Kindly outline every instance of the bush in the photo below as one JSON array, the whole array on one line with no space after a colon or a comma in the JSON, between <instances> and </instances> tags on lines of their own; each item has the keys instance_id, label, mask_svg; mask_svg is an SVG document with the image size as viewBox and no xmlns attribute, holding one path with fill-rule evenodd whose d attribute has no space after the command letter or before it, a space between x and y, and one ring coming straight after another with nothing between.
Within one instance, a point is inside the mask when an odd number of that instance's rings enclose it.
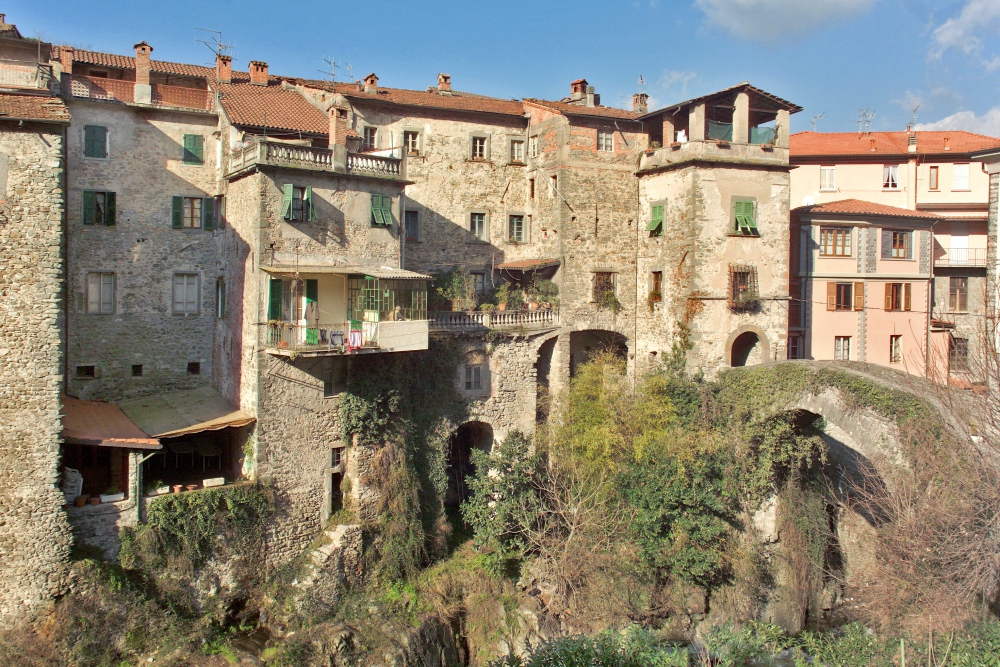
<instances>
[{"instance_id":1,"label":"bush","mask_svg":"<svg viewBox=\"0 0 1000 667\"><path fill-rule=\"evenodd\" d=\"M522 657L509 656L493 662L491 667L685 667L691 663L688 648L659 643L648 630L634 626L623 632L607 631L595 637L573 636L550 639Z\"/></svg>"}]
</instances>

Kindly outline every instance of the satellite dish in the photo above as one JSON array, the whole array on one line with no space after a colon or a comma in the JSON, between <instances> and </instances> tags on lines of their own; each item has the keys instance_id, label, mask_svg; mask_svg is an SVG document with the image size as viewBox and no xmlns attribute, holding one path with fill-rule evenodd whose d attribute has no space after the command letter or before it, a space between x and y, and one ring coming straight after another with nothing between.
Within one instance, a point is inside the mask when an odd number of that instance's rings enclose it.
<instances>
[{"instance_id":1,"label":"satellite dish","mask_svg":"<svg viewBox=\"0 0 1000 667\"><path fill-rule=\"evenodd\" d=\"M802 206L812 206L816 203L814 197L810 195L806 195L802 201Z\"/></svg>"}]
</instances>

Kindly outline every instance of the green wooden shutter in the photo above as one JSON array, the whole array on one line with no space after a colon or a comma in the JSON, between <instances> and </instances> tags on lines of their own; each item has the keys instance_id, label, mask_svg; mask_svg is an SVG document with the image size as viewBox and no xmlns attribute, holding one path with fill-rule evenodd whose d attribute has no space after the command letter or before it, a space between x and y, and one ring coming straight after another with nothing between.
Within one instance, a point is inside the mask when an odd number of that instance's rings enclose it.
<instances>
[{"instance_id":1,"label":"green wooden shutter","mask_svg":"<svg viewBox=\"0 0 1000 667\"><path fill-rule=\"evenodd\" d=\"M313 203L313 192L311 186L307 186L305 190L305 200L308 211L306 219L313 222L317 217Z\"/></svg>"},{"instance_id":2,"label":"green wooden shutter","mask_svg":"<svg viewBox=\"0 0 1000 667\"><path fill-rule=\"evenodd\" d=\"M204 160L203 155L203 136L199 135L193 135L193 143L192 147L195 161L199 164L203 164Z\"/></svg>"},{"instance_id":3,"label":"green wooden shutter","mask_svg":"<svg viewBox=\"0 0 1000 667\"><path fill-rule=\"evenodd\" d=\"M382 196L381 201L382 214L385 226L391 226L393 222L391 207L391 196Z\"/></svg>"},{"instance_id":4,"label":"green wooden shutter","mask_svg":"<svg viewBox=\"0 0 1000 667\"><path fill-rule=\"evenodd\" d=\"M282 187L283 191L282 212L282 217L285 219L290 219L291 217L293 190L293 184L284 184Z\"/></svg>"},{"instance_id":5,"label":"green wooden shutter","mask_svg":"<svg viewBox=\"0 0 1000 667\"><path fill-rule=\"evenodd\" d=\"M104 224L107 226L115 226L116 222L116 192L107 192L105 195L105 217Z\"/></svg>"},{"instance_id":6,"label":"green wooden shutter","mask_svg":"<svg viewBox=\"0 0 1000 667\"><path fill-rule=\"evenodd\" d=\"M93 225L95 222L94 218L95 206L95 193L92 191L83 191L83 210L82 221L84 225Z\"/></svg>"},{"instance_id":7,"label":"green wooden shutter","mask_svg":"<svg viewBox=\"0 0 1000 667\"><path fill-rule=\"evenodd\" d=\"M647 231L653 232L657 232L658 234L662 234L663 217L664 209L664 205L651 206L651 220L647 227Z\"/></svg>"},{"instance_id":8,"label":"green wooden shutter","mask_svg":"<svg viewBox=\"0 0 1000 667\"><path fill-rule=\"evenodd\" d=\"M753 234L758 232L756 220L757 212L757 206L755 201L748 202L745 202L744 213L748 223L748 228Z\"/></svg>"},{"instance_id":9,"label":"green wooden shutter","mask_svg":"<svg viewBox=\"0 0 1000 667\"><path fill-rule=\"evenodd\" d=\"M269 320L281 320L282 289L282 280L271 277L269 289Z\"/></svg>"},{"instance_id":10,"label":"green wooden shutter","mask_svg":"<svg viewBox=\"0 0 1000 667\"><path fill-rule=\"evenodd\" d=\"M376 225L385 225L382 214L381 203L381 195L373 194L371 197L371 224Z\"/></svg>"},{"instance_id":11,"label":"green wooden shutter","mask_svg":"<svg viewBox=\"0 0 1000 667\"><path fill-rule=\"evenodd\" d=\"M107 135L105 127L88 125L84 129L84 142L85 156L90 157L103 158L107 157Z\"/></svg>"},{"instance_id":12,"label":"green wooden shutter","mask_svg":"<svg viewBox=\"0 0 1000 667\"><path fill-rule=\"evenodd\" d=\"M314 302L318 301L318 283L317 279L305 279L305 297L307 302Z\"/></svg>"},{"instance_id":13,"label":"green wooden shutter","mask_svg":"<svg viewBox=\"0 0 1000 667\"><path fill-rule=\"evenodd\" d=\"M181 229L183 226L183 197L179 196L174 196L172 199L172 229Z\"/></svg>"},{"instance_id":14,"label":"green wooden shutter","mask_svg":"<svg viewBox=\"0 0 1000 667\"><path fill-rule=\"evenodd\" d=\"M202 221L203 229L207 231L213 231L216 227L216 202L215 198L209 197L203 198L202 215Z\"/></svg>"},{"instance_id":15,"label":"green wooden shutter","mask_svg":"<svg viewBox=\"0 0 1000 667\"><path fill-rule=\"evenodd\" d=\"M218 218L217 225L220 229L225 227L226 221L226 199L225 195L219 196Z\"/></svg>"}]
</instances>

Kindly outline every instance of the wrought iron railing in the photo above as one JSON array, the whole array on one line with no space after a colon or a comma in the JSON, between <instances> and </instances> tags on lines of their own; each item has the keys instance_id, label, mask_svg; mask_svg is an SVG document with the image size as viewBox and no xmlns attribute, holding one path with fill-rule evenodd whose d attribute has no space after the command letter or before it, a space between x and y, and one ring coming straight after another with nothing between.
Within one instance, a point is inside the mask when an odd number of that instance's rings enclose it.
<instances>
[{"instance_id":1,"label":"wrought iron railing","mask_svg":"<svg viewBox=\"0 0 1000 667\"><path fill-rule=\"evenodd\" d=\"M987 249L983 248L944 248L945 254L935 259L935 266L942 267L958 266L979 267L985 267L987 264Z\"/></svg>"},{"instance_id":2,"label":"wrought iron railing","mask_svg":"<svg viewBox=\"0 0 1000 667\"><path fill-rule=\"evenodd\" d=\"M443 311L428 313L431 320L431 329L440 331L455 330L496 329L508 330L513 329L542 329L560 326L561 322L559 311L555 309L540 309L536 310L502 311L485 312L481 311Z\"/></svg>"}]
</instances>

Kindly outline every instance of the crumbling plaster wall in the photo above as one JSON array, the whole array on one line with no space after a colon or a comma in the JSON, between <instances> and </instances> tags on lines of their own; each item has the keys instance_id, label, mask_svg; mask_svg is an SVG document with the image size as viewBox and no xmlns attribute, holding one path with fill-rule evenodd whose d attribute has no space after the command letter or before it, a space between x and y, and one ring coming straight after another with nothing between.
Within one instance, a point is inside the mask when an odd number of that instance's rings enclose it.
<instances>
[{"instance_id":1,"label":"crumbling plaster wall","mask_svg":"<svg viewBox=\"0 0 1000 667\"><path fill-rule=\"evenodd\" d=\"M149 394L190 388L209 384L212 372L215 304L215 282L220 273L219 231L171 228L172 196L213 196L219 193L213 133L218 123L215 115L142 109L109 103L72 99L70 105L73 121L68 131L68 224L68 255L67 259L69 392L81 398L116 401ZM87 314L87 276L90 271L115 273L115 303L113 315ZM83 190L116 192L117 213L115 226L82 225ZM177 272L197 273L200 278L200 313L190 316L172 314L173 275ZM88 124L108 127L108 158L84 157L84 128ZM191 165L183 163L183 137L186 133L204 136L204 165ZM77 378L75 370L78 365L95 365L96 379ZM188 374L188 362L200 362L201 375ZM132 377L132 364L143 364L142 377Z\"/></svg>"},{"instance_id":2,"label":"crumbling plaster wall","mask_svg":"<svg viewBox=\"0 0 1000 667\"><path fill-rule=\"evenodd\" d=\"M62 505L64 497L57 487L61 423L59 395L62 388L65 322L62 309L64 264L61 249L64 210L63 189L63 128L28 124L3 123L0 127L0 151L7 169L0 200L0 303L3 307L0 322L0 628L24 620L66 589L65 564L72 538Z\"/></svg>"}]
</instances>

